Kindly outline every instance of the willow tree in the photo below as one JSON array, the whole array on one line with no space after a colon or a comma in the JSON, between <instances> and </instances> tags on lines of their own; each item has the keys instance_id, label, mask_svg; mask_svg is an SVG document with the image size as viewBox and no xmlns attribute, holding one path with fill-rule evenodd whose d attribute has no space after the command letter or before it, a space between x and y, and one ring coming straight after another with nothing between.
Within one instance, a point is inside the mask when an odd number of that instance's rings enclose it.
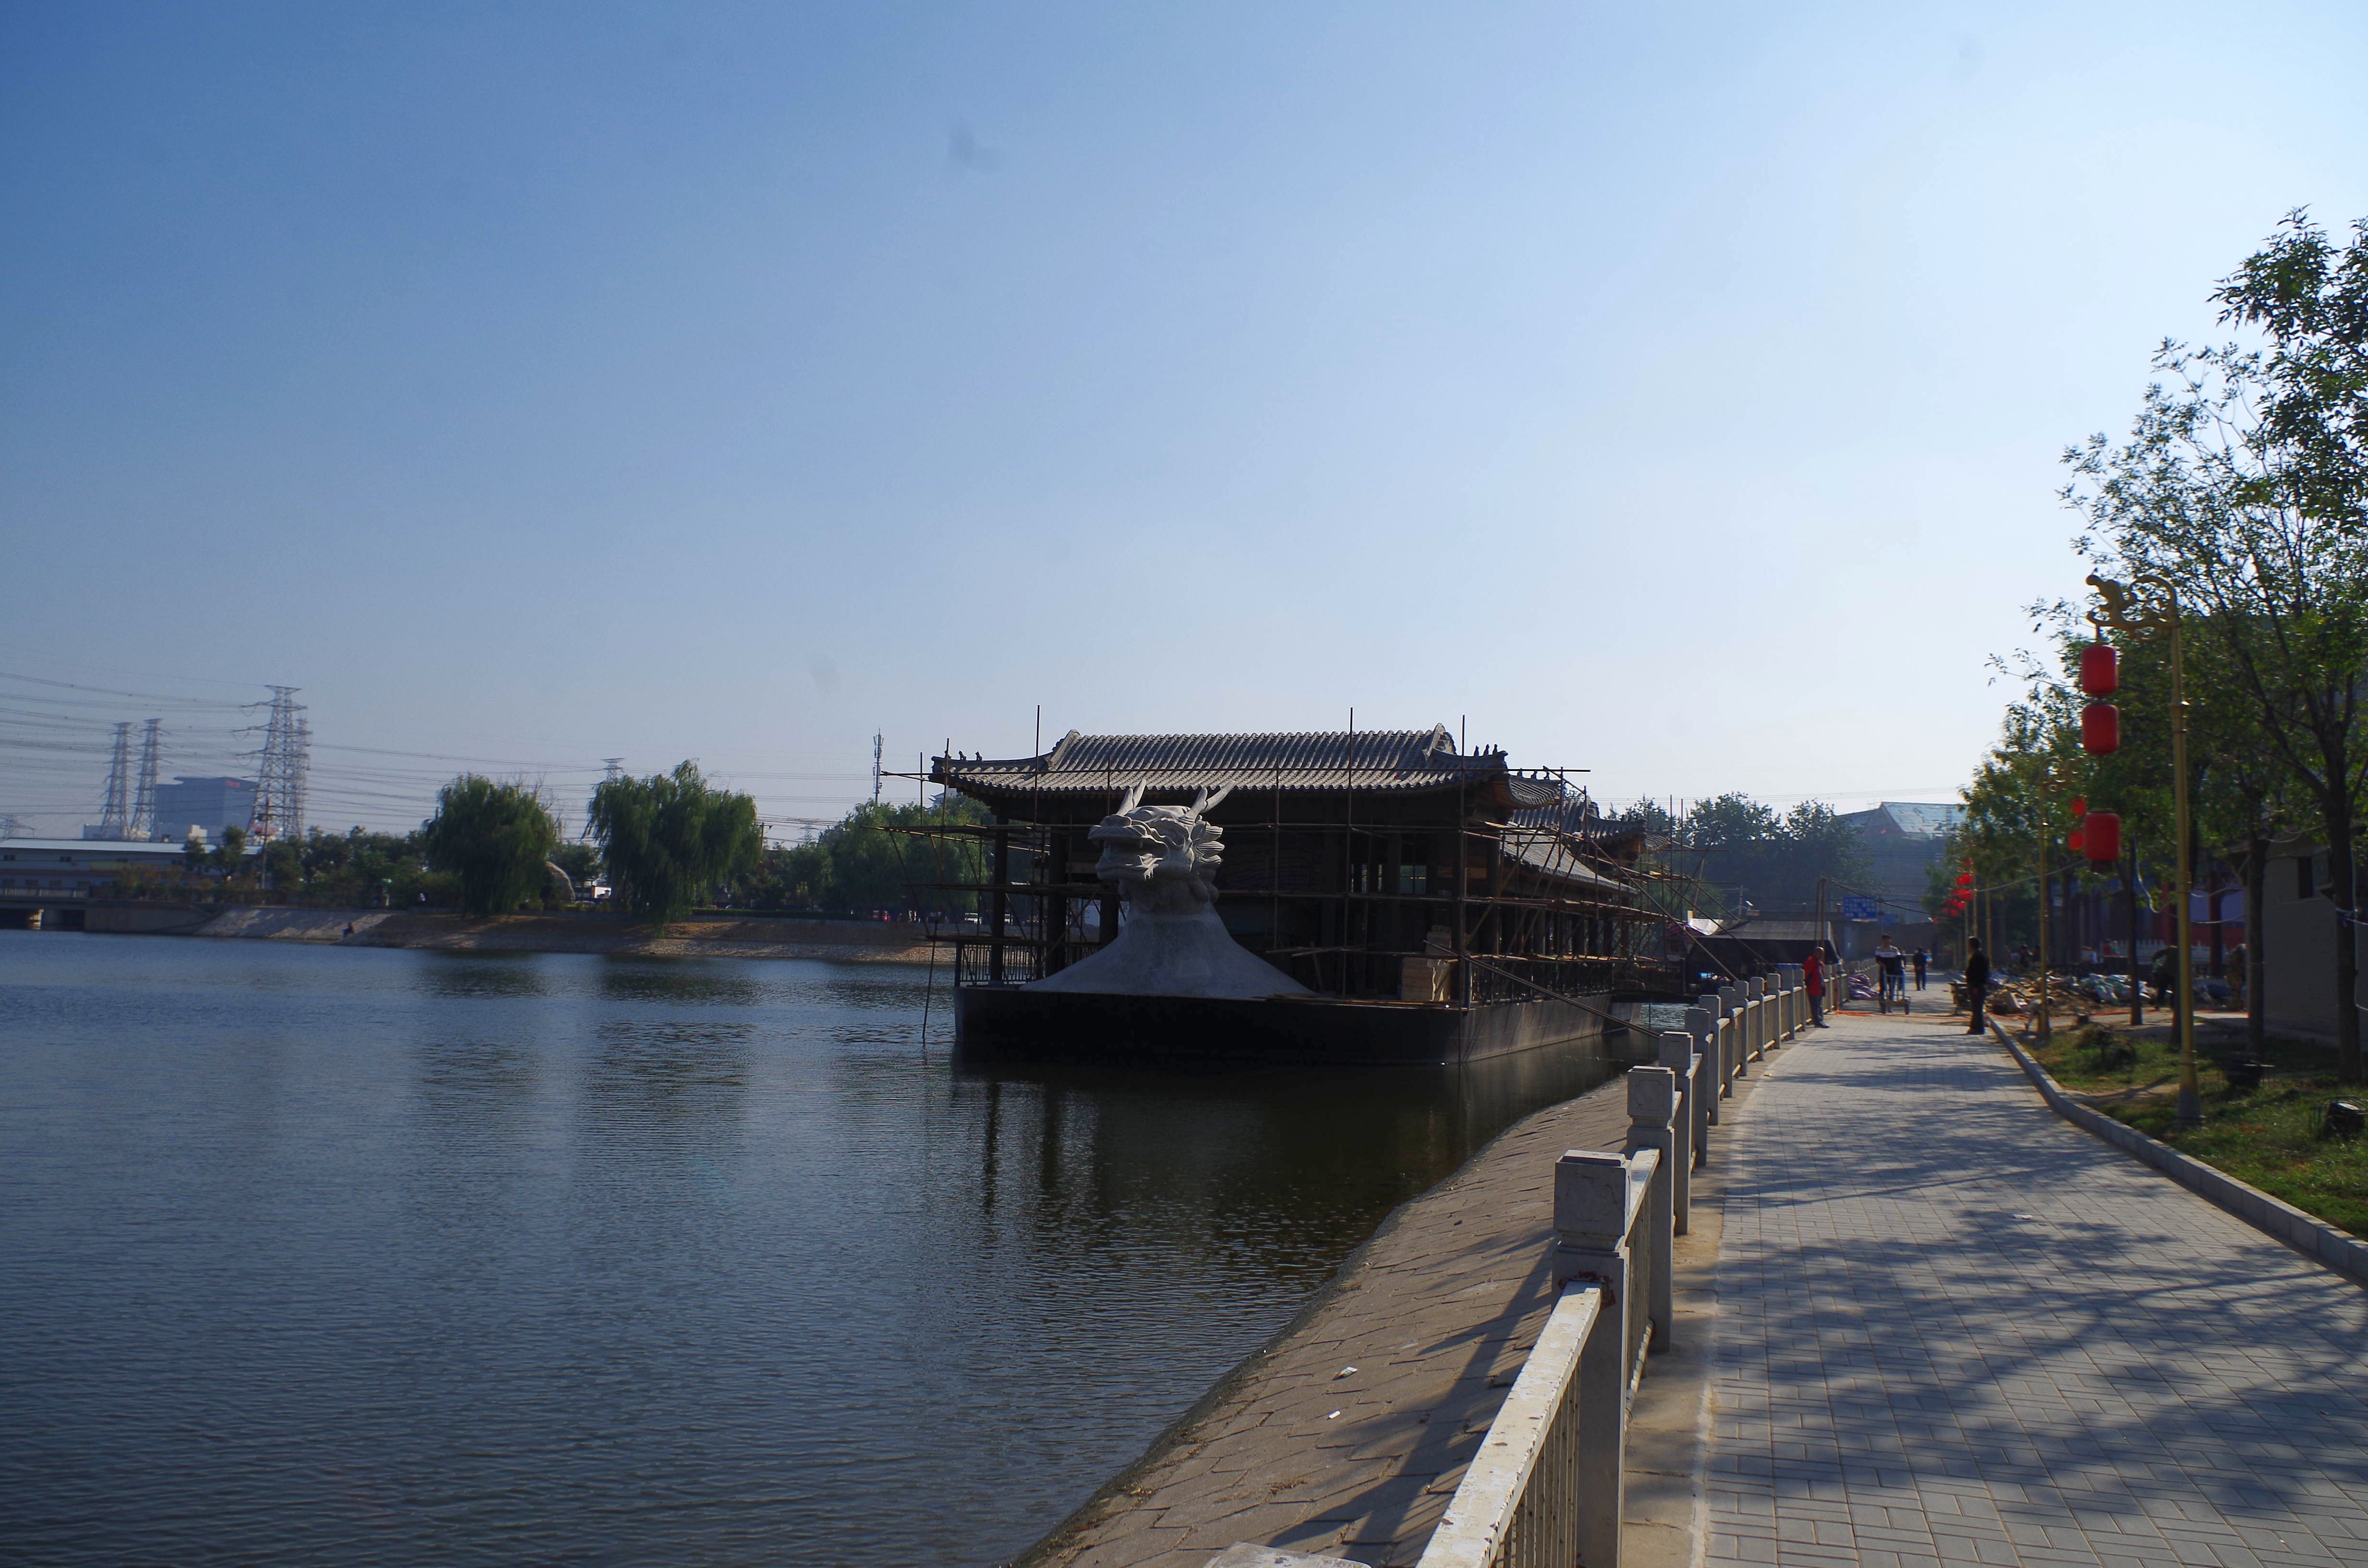
<instances>
[{"instance_id":1,"label":"willow tree","mask_svg":"<svg viewBox=\"0 0 2368 1568\"><path fill-rule=\"evenodd\" d=\"M558 842L557 826L548 808L532 787L520 783L502 783L470 773L455 778L438 792L437 813L423 825L423 846L433 868L457 876L465 911L477 915L503 914L537 900L548 886L549 860Z\"/></svg>"},{"instance_id":2,"label":"willow tree","mask_svg":"<svg viewBox=\"0 0 2368 1568\"><path fill-rule=\"evenodd\" d=\"M711 787L693 762L685 761L670 773L606 780L596 789L590 804L590 824L610 877L634 916L655 926L684 918L697 903L712 900L722 887L756 866L763 853L762 835L751 797Z\"/></svg>"},{"instance_id":3,"label":"willow tree","mask_svg":"<svg viewBox=\"0 0 2368 1568\"><path fill-rule=\"evenodd\" d=\"M2362 735L2362 674L2368 663L2368 220L2342 251L2298 214L2215 292L2224 322L2257 331L2262 343L2196 348L2167 340L2154 358L2158 374L2124 443L2100 435L2065 455L2078 478L2064 495L2087 521L2078 544L2105 576L2133 583L2142 595L2177 592L2198 671L2242 703L2260 746L2306 806L2329 851L2338 930L2349 937L2358 903L2356 858L2363 784L2368 786L2368 738ZM2362 1078L2356 942L2337 940L2331 982L2340 1074L2352 1083Z\"/></svg>"}]
</instances>

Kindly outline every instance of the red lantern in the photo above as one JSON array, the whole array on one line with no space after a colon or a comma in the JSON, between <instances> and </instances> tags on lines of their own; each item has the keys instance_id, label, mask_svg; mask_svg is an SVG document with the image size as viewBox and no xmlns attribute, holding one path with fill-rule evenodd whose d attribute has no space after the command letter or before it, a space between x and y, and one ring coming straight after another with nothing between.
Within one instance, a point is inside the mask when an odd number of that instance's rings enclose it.
<instances>
[{"instance_id":1,"label":"red lantern","mask_svg":"<svg viewBox=\"0 0 2368 1568\"><path fill-rule=\"evenodd\" d=\"M2118 653L2110 643L2090 643L2082 649L2079 664L2079 686L2084 694L2098 698L2112 695L2118 688Z\"/></svg>"},{"instance_id":2,"label":"red lantern","mask_svg":"<svg viewBox=\"0 0 2368 1568\"><path fill-rule=\"evenodd\" d=\"M2088 808L2085 797L2072 799L2069 807L2070 813L2076 817L2083 815L2087 812Z\"/></svg>"},{"instance_id":3,"label":"red lantern","mask_svg":"<svg viewBox=\"0 0 2368 1568\"><path fill-rule=\"evenodd\" d=\"M2083 849L2085 839L2083 829L2076 826L2067 835L2066 843L2067 850L2077 853Z\"/></svg>"},{"instance_id":4,"label":"red lantern","mask_svg":"<svg viewBox=\"0 0 2368 1568\"><path fill-rule=\"evenodd\" d=\"M2090 812L2085 819L2082 835L2085 856L2092 865L2106 865L2117 861L2121 856L2120 822L2117 814L2110 812Z\"/></svg>"},{"instance_id":5,"label":"red lantern","mask_svg":"<svg viewBox=\"0 0 2368 1568\"><path fill-rule=\"evenodd\" d=\"M1972 871L1968 870L1960 874L1955 882L1956 887L1962 889L1971 889L1975 883L1975 878Z\"/></svg>"},{"instance_id":6,"label":"red lantern","mask_svg":"<svg viewBox=\"0 0 2368 1568\"><path fill-rule=\"evenodd\" d=\"M2118 709L2111 703L2094 702L2084 707L2081 716L2081 743L2084 750L2091 756L2108 756L2117 751L2120 744Z\"/></svg>"}]
</instances>

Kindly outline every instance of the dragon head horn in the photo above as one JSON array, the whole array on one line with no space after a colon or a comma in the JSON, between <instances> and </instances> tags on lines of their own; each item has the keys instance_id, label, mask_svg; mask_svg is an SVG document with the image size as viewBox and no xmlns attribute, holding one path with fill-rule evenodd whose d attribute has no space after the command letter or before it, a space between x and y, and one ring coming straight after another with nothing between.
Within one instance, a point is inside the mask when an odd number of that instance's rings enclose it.
<instances>
[{"instance_id":1,"label":"dragon head horn","mask_svg":"<svg viewBox=\"0 0 2368 1568\"><path fill-rule=\"evenodd\" d=\"M1213 795L1204 788L1201 790L1190 812L1190 815L1197 818L1220 803L1231 794L1233 786L1228 785L1216 790Z\"/></svg>"},{"instance_id":2,"label":"dragon head horn","mask_svg":"<svg viewBox=\"0 0 2368 1568\"><path fill-rule=\"evenodd\" d=\"M1140 805L1145 787L1140 782L1129 788L1117 808L1115 814L1123 814L1133 812Z\"/></svg>"}]
</instances>

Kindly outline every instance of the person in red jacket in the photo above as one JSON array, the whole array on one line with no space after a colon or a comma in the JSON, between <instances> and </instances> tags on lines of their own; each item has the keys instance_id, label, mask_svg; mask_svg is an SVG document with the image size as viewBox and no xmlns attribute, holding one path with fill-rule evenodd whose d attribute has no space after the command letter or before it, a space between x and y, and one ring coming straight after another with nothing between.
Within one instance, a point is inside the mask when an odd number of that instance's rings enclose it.
<instances>
[{"instance_id":1,"label":"person in red jacket","mask_svg":"<svg viewBox=\"0 0 2368 1568\"><path fill-rule=\"evenodd\" d=\"M1822 948L1821 944L1812 947L1804 960L1804 983L1808 994L1813 1027L1827 1028L1823 1017L1824 996L1824 979Z\"/></svg>"}]
</instances>

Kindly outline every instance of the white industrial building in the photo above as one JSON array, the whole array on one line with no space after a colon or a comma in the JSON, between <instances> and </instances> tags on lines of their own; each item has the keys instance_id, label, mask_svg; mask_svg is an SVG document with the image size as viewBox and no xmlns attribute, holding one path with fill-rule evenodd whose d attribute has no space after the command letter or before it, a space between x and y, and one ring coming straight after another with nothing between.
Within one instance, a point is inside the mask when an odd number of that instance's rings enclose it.
<instances>
[{"instance_id":1,"label":"white industrial building","mask_svg":"<svg viewBox=\"0 0 2368 1568\"><path fill-rule=\"evenodd\" d=\"M0 841L0 896L88 897L104 889L121 873L133 869L171 869L181 866L185 851L180 844L74 839L10 838Z\"/></svg>"}]
</instances>

